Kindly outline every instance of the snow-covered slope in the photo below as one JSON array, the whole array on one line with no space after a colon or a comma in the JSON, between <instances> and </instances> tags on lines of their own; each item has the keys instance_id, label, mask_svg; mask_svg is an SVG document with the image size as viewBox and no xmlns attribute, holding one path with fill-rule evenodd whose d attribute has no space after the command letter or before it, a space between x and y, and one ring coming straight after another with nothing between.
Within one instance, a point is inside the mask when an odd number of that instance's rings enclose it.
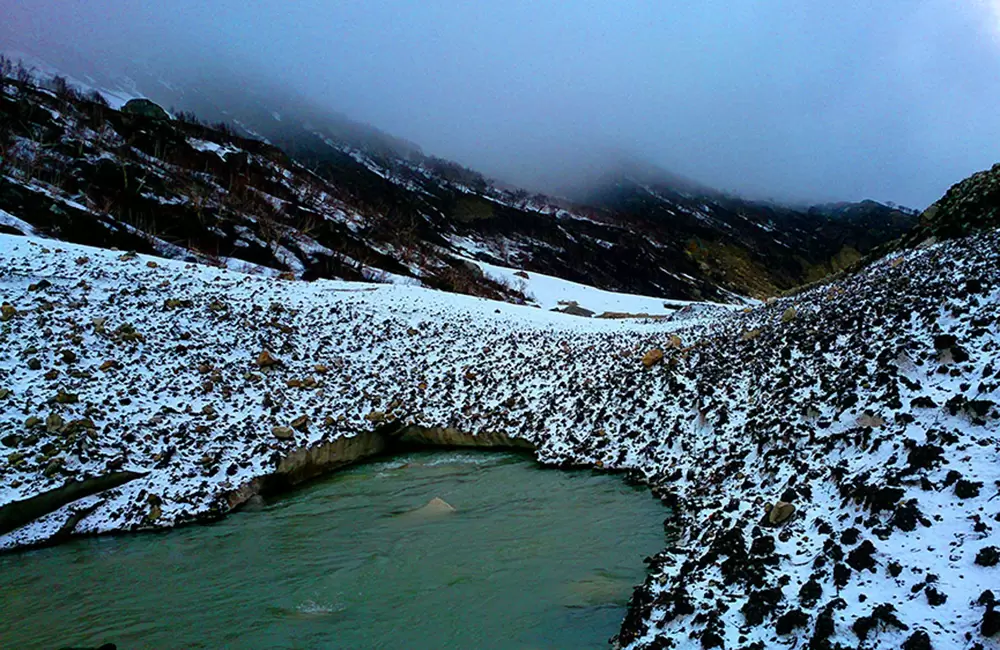
<instances>
[{"instance_id":1,"label":"snow-covered slope","mask_svg":"<svg viewBox=\"0 0 1000 650\"><path fill-rule=\"evenodd\" d=\"M545 274L528 272L469 259L485 274L515 288L525 296L528 303L548 310L564 310L571 306L591 312L598 316L640 316L645 315L657 317L675 314L679 310L689 308L701 311L715 309L723 311L740 308L735 305L673 300L608 291ZM757 302L734 294L731 299L736 303L744 302L748 304Z\"/></svg>"},{"instance_id":2,"label":"snow-covered slope","mask_svg":"<svg viewBox=\"0 0 1000 650\"><path fill-rule=\"evenodd\" d=\"M0 235L0 287L5 303L0 331L0 425L7 450L0 466L0 508L78 479L123 470L144 475L126 484L80 500L0 538L5 549L38 542L71 524L76 534L163 527L227 512L233 492L268 473L295 449L362 434L392 420L479 433L502 432L535 444L540 462L628 470L676 508L673 544L650 561L650 577L633 597L618 643L629 648L698 647L757 648L809 643L809 647L993 647L997 612L986 589L997 586L998 458L1000 235L993 231L895 253L851 277L745 312L709 312L704 318L646 321L588 319L412 287L276 280L219 269L21 237ZM648 368L640 359L655 346L665 355ZM282 363L260 368L264 350Z\"/></svg>"}]
</instances>

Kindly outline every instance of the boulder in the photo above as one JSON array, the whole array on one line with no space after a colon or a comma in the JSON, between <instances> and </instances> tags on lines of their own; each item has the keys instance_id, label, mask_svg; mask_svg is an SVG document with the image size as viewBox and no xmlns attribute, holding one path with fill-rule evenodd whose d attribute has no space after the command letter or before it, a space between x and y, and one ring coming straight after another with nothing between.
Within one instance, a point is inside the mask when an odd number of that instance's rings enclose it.
<instances>
[{"instance_id":1,"label":"boulder","mask_svg":"<svg viewBox=\"0 0 1000 650\"><path fill-rule=\"evenodd\" d=\"M155 119L170 120L170 115L161 107L155 103L145 98L138 98L127 101L121 108L121 112Z\"/></svg>"},{"instance_id":2,"label":"boulder","mask_svg":"<svg viewBox=\"0 0 1000 650\"><path fill-rule=\"evenodd\" d=\"M51 412L45 421L46 430L50 433L56 433L62 430L64 425L64 421L60 414L55 412Z\"/></svg>"},{"instance_id":3,"label":"boulder","mask_svg":"<svg viewBox=\"0 0 1000 650\"><path fill-rule=\"evenodd\" d=\"M560 303L560 306L552 309L554 311L571 315L583 317L591 317L596 313L593 311L582 307L574 301L575 302Z\"/></svg>"},{"instance_id":4,"label":"boulder","mask_svg":"<svg viewBox=\"0 0 1000 650\"><path fill-rule=\"evenodd\" d=\"M294 431L291 427L283 426L275 426L272 430L273 435L280 440L285 440L292 439L294 435Z\"/></svg>"},{"instance_id":5,"label":"boulder","mask_svg":"<svg viewBox=\"0 0 1000 650\"><path fill-rule=\"evenodd\" d=\"M797 310L793 307L788 307L782 315L780 322L787 323L795 319L797 315Z\"/></svg>"},{"instance_id":6,"label":"boulder","mask_svg":"<svg viewBox=\"0 0 1000 650\"><path fill-rule=\"evenodd\" d=\"M457 512L455 508L439 497L435 497L423 506L404 514L408 517L419 518L435 518L448 515Z\"/></svg>"},{"instance_id":7,"label":"boulder","mask_svg":"<svg viewBox=\"0 0 1000 650\"><path fill-rule=\"evenodd\" d=\"M649 368L663 361L664 355L663 351L657 347L648 351L642 358L642 363L645 367Z\"/></svg>"},{"instance_id":8,"label":"boulder","mask_svg":"<svg viewBox=\"0 0 1000 650\"><path fill-rule=\"evenodd\" d=\"M268 368L280 364L280 360L274 357L266 350L263 350L258 356L256 360L256 365L261 368Z\"/></svg>"},{"instance_id":9,"label":"boulder","mask_svg":"<svg viewBox=\"0 0 1000 650\"><path fill-rule=\"evenodd\" d=\"M780 525L790 518L795 511L794 505L783 501L779 501L767 510L767 519L769 524L774 525Z\"/></svg>"}]
</instances>

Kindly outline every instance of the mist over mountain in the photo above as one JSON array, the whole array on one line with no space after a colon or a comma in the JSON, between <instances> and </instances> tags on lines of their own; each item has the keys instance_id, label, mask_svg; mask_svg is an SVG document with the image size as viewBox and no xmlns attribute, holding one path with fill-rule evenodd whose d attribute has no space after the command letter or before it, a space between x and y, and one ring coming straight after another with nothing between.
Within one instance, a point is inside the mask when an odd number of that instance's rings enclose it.
<instances>
[{"instance_id":1,"label":"mist over mountain","mask_svg":"<svg viewBox=\"0 0 1000 650\"><path fill-rule=\"evenodd\" d=\"M837 5L785 1L737 8L721 3L629 3L568 8L516 2L501 5L385 2L366 3L364 9L336 3L258 3L251 12L237 2L141 4L116 1L72 5L46 0L28 4L1 0L0 50L23 50L66 61L91 61L198 91L177 105L211 103L229 110L254 93L275 104L304 104L344 115L420 145L426 153L458 161L493 177L535 190L562 193L604 173L609 152L620 152L712 187L752 197L809 203L870 198L923 208L956 181L992 163L1000 131L1000 118L995 111L1000 85L989 64L998 57L998 22L992 2L952 3L936 0Z\"/></svg>"}]
</instances>

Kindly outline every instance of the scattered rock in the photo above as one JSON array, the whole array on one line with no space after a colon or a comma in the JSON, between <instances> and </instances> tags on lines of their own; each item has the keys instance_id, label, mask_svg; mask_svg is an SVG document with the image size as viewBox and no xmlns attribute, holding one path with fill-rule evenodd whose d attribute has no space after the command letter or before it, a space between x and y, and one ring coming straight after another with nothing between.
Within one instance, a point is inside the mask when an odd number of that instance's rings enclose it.
<instances>
[{"instance_id":1,"label":"scattered rock","mask_svg":"<svg viewBox=\"0 0 1000 650\"><path fill-rule=\"evenodd\" d=\"M74 404L79 402L79 398L77 394L67 392L61 389L60 389L53 399L56 403L63 404Z\"/></svg>"},{"instance_id":2,"label":"scattered rock","mask_svg":"<svg viewBox=\"0 0 1000 650\"><path fill-rule=\"evenodd\" d=\"M641 359L642 363L646 368L650 368L662 362L664 358L664 352L659 348L653 348L646 353Z\"/></svg>"},{"instance_id":3,"label":"scattered rock","mask_svg":"<svg viewBox=\"0 0 1000 650\"><path fill-rule=\"evenodd\" d=\"M806 613L798 609L792 609L779 617L776 623L775 630L777 634L782 635L789 634L796 629L808 626L810 618Z\"/></svg>"},{"instance_id":4,"label":"scattered rock","mask_svg":"<svg viewBox=\"0 0 1000 650\"><path fill-rule=\"evenodd\" d=\"M294 433L293 429L287 426L275 426L272 430L273 435L280 440L288 440L294 438Z\"/></svg>"},{"instance_id":5,"label":"scattered rock","mask_svg":"<svg viewBox=\"0 0 1000 650\"><path fill-rule=\"evenodd\" d=\"M765 509L767 516L767 522L772 525L780 525L789 519L795 511L795 506L789 503L783 501L779 501L771 507L770 503Z\"/></svg>"},{"instance_id":6,"label":"scattered rock","mask_svg":"<svg viewBox=\"0 0 1000 650\"><path fill-rule=\"evenodd\" d=\"M992 567L997 565L1000 560L1000 549L996 546L987 546L980 549L977 554L975 560L975 564L985 567Z\"/></svg>"},{"instance_id":7,"label":"scattered rock","mask_svg":"<svg viewBox=\"0 0 1000 650\"><path fill-rule=\"evenodd\" d=\"M984 637L991 638L997 636L1000 631L1000 611L997 610L994 605L989 605L984 613L980 626L980 632Z\"/></svg>"},{"instance_id":8,"label":"scattered rock","mask_svg":"<svg viewBox=\"0 0 1000 650\"><path fill-rule=\"evenodd\" d=\"M923 630L916 630L902 645L902 650L932 650L930 638L927 632Z\"/></svg>"},{"instance_id":9,"label":"scattered rock","mask_svg":"<svg viewBox=\"0 0 1000 650\"><path fill-rule=\"evenodd\" d=\"M280 359L273 357L268 350L264 350L257 357L256 364L260 369L269 368L280 364L281 363Z\"/></svg>"},{"instance_id":10,"label":"scattered rock","mask_svg":"<svg viewBox=\"0 0 1000 650\"><path fill-rule=\"evenodd\" d=\"M64 420L60 414L53 411L47 417L45 421L46 431L50 433L58 433L64 428Z\"/></svg>"},{"instance_id":11,"label":"scattered rock","mask_svg":"<svg viewBox=\"0 0 1000 650\"><path fill-rule=\"evenodd\" d=\"M954 492L959 499L969 499L979 497L980 490L983 486L983 482L974 482L963 479L957 481L955 485Z\"/></svg>"},{"instance_id":12,"label":"scattered rock","mask_svg":"<svg viewBox=\"0 0 1000 650\"><path fill-rule=\"evenodd\" d=\"M552 311L559 312L571 315L588 318L594 316L595 312L580 306L579 304L573 301L562 303L561 301L560 306L552 309Z\"/></svg>"}]
</instances>

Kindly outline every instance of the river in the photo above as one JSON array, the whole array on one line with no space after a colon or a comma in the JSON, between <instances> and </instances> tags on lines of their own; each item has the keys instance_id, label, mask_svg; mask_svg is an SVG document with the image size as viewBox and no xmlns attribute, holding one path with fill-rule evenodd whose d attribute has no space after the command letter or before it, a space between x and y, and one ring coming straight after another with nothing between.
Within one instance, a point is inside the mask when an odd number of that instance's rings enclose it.
<instances>
[{"instance_id":1,"label":"river","mask_svg":"<svg viewBox=\"0 0 1000 650\"><path fill-rule=\"evenodd\" d=\"M115 643L120 648L343 648L442 649L446 648L551 649L604 648L620 624L631 589L644 578L643 558L664 546L663 520L669 512L644 489L627 485L620 477L590 472L542 469L526 455L503 452L436 451L414 453L358 465L285 495L257 511L237 513L215 524L183 527L172 531L81 539L56 547L0 557L0 648L54 648ZM422 508L436 497L455 509L440 504Z\"/></svg>"}]
</instances>

